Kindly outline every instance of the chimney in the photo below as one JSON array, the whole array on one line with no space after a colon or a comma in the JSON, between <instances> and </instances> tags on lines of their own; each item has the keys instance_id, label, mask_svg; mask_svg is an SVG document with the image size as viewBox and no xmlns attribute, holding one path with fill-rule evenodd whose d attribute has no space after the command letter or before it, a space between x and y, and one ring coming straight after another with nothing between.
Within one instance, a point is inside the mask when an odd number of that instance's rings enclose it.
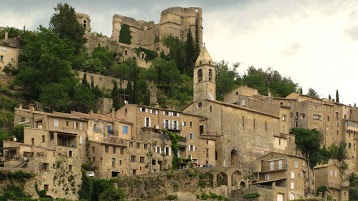
<instances>
[{"instance_id":1,"label":"chimney","mask_svg":"<svg viewBox=\"0 0 358 201\"><path fill-rule=\"evenodd\" d=\"M111 117L115 118L115 108L112 108L112 112Z\"/></svg>"},{"instance_id":2,"label":"chimney","mask_svg":"<svg viewBox=\"0 0 358 201\"><path fill-rule=\"evenodd\" d=\"M6 42L8 39L8 32L6 30L5 34L5 38L4 38Z\"/></svg>"}]
</instances>

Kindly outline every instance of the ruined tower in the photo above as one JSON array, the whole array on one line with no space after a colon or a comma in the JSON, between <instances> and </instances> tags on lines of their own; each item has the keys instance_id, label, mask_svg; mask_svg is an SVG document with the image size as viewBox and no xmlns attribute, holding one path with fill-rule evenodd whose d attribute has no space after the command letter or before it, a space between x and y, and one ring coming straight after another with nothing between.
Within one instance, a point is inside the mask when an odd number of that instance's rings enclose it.
<instances>
[{"instance_id":1,"label":"ruined tower","mask_svg":"<svg viewBox=\"0 0 358 201\"><path fill-rule=\"evenodd\" d=\"M199 44L202 44L203 29L202 22L202 9L197 7L181 8L183 7L173 7L162 11L161 13L160 24L159 33L160 31L160 39L162 39L166 36L172 35L172 36L177 37L182 41L186 41L186 39L189 29L193 35L194 40L199 40Z\"/></svg>"},{"instance_id":2,"label":"ruined tower","mask_svg":"<svg viewBox=\"0 0 358 201\"><path fill-rule=\"evenodd\" d=\"M206 100L204 99L215 100L216 98L216 69L214 63L211 58L207 50L204 45L195 63L195 65L193 75L193 84L194 90L193 101Z\"/></svg>"},{"instance_id":3,"label":"ruined tower","mask_svg":"<svg viewBox=\"0 0 358 201\"><path fill-rule=\"evenodd\" d=\"M91 21L89 15L81 13L76 13L76 17L78 22L84 27L85 31L85 35L86 39L89 39L90 37L91 32L90 21Z\"/></svg>"}]
</instances>

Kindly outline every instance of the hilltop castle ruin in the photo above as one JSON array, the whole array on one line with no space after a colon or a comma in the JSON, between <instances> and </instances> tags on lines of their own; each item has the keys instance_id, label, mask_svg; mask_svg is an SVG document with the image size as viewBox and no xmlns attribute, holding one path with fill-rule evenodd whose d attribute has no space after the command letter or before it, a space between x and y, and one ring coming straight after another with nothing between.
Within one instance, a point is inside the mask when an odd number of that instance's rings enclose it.
<instances>
[{"instance_id":1,"label":"hilltop castle ruin","mask_svg":"<svg viewBox=\"0 0 358 201\"><path fill-rule=\"evenodd\" d=\"M82 24L85 29L85 36L88 40L87 46L91 52L95 46L99 45L108 47L112 50L120 53L122 59L133 58L137 59L138 66L146 68L151 64L145 61L146 54L142 51L139 55L135 50L137 48L143 48L152 51L159 52L163 51L168 53L168 49L160 42L166 37L170 35L178 38L182 41L186 41L187 35L190 31L194 39L195 40L199 40L199 44L202 44L203 35L202 16L202 9L197 7L181 8L183 7L173 7L163 10L161 13L160 21L157 25L152 21L137 20L129 17L116 14L113 16L112 25L112 33L111 37L104 36L100 36L93 32L91 32L91 20L89 15L81 13L77 13L77 19L81 25ZM120 31L129 26L130 36ZM129 38L130 42L124 43L119 39L123 37Z\"/></svg>"}]
</instances>

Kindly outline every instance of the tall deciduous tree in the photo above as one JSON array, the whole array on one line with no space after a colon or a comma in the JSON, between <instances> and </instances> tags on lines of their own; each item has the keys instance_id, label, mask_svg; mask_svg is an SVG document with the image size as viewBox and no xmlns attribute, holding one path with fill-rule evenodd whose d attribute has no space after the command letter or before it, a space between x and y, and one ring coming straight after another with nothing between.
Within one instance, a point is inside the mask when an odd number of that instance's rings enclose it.
<instances>
[{"instance_id":1,"label":"tall deciduous tree","mask_svg":"<svg viewBox=\"0 0 358 201\"><path fill-rule=\"evenodd\" d=\"M233 69L230 69L227 62L223 60L216 64L217 71L216 88L216 96L217 100L223 100L224 95L225 95L236 87L238 86L237 81L239 81L240 77L236 70L237 70L238 66L239 65L235 65L234 64Z\"/></svg>"},{"instance_id":2,"label":"tall deciduous tree","mask_svg":"<svg viewBox=\"0 0 358 201\"><path fill-rule=\"evenodd\" d=\"M81 49L82 49L84 44L86 43L86 39L84 36L85 30L83 26L77 21L76 17L76 13L74 8L70 6L66 3L64 4L60 3L54 8L55 12L51 18L50 21L50 29L61 38L67 40L72 43L76 50L76 53L79 54Z\"/></svg>"},{"instance_id":3,"label":"tall deciduous tree","mask_svg":"<svg viewBox=\"0 0 358 201\"><path fill-rule=\"evenodd\" d=\"M75 79L73 72L71 70L71 60L73 57L75 50L71 44L64 40L60 39L58 35L55 34L50 30L40 26L38 32L25 34L22 36L23 46L19 59L19 67L20 71L15 78L15 85L21 85L24 98L29 101L38 99L43 87L51 83L62 83L66 85L66 90L74 86L67 86L66 83L74 83L70 81Z\"/></svg>"},{"instance_id":4,"label":"tall deciduous tree","mask_svg":"<svg viewBox=\"0 0 358 201\"><path fill-rule=\"evenodd\" d=\"M317 98L320 98L319 94L312 88L309 88L307 94L305 95Z\"/></svg>"}]
</instances>

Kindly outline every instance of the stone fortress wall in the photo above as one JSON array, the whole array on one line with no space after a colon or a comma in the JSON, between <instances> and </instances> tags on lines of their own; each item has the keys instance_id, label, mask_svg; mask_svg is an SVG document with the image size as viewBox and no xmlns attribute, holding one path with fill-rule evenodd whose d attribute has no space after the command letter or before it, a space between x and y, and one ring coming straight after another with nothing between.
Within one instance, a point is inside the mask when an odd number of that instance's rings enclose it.
<instances>
[{"instance_id":1,"label":"stone fortress wall","mask_svg":"<svg viewBox=\"0 0 358 201\"><path fill-rule=\"evenodd\" d=\"M90 24L91 20L89 15L81 13L77 13L77 21L85 27L85 36L88 40L87 46L91 52L98 45L109 47L124 56L123 46L129 50L136 59L140 59L140 55L135 55L135 48L140 47L154 51L160 52L163 50L168 53L168 49L159 42L167 36L171 35L178 38L182 41L186 41L187 34L190 30L194 39L199 38L199 44L202 44L203 37L202 14L202 9L197 7L181 8L183 7L174 7L163 10L161 13L160 23L156 24L152 21L137 20L129 17L116 14L113 16L112 25L112 33L111 37L103 36L98 36L92 32ZM131 36L131 45L119 43L120 32L122 23L130 26ZM143 67L147 67L149 66L143 63Z\"/></svg>"}]
</instances>

